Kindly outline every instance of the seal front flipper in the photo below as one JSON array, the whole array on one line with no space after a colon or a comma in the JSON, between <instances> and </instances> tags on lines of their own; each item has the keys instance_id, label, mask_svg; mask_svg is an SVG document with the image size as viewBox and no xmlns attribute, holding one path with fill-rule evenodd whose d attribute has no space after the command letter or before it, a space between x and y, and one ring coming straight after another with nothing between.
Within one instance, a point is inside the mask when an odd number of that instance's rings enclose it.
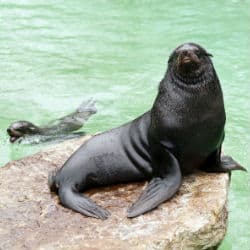
<instances>
[{"instance_id":1,"label":"seal front flipper","mask_svg":"<svg viewBox=\"0 0 250 250\"><path fill-rule=\"evenodd\" d=\"M152 210L158 206L165 201L171 198L178 190L181 184L182 177L178 161L170 152L166 151L165 150L164 155L160 155L158 159L153 163L158 165L155 167L160 171L156 171L155 175L146 188L142 193L139 198L128 210L127 217L131 218L135 217Z\"/></svg>"},{"instance_id":2,"label":"seal front flipper","mask_svg":"<svg viewBox=\"0 0 250 250\"><path fill-rule=\"evenodd\" d=\"M101 219L106 219L111 215L108 211L101 207L96 204L88 198L82 195L78 192L74 190L72 190L72 188L68 186L61 186L63 187L59 187L59 197L61 202L64 206L69 208L82 214L88 216Z\"/></svg>"},{"instance_id":3,"label":"seal front flipper","mask_svg":"<svg viewBox=\"0 0 250 250\"><path fill-rule=\"evenodd\" d=\"M221 149L218 149L209 156L205 164L201 169L207 172L232 172L230 171L235 170L248 171L230 156L221 155Z\"/></svg>"}]
</instances>

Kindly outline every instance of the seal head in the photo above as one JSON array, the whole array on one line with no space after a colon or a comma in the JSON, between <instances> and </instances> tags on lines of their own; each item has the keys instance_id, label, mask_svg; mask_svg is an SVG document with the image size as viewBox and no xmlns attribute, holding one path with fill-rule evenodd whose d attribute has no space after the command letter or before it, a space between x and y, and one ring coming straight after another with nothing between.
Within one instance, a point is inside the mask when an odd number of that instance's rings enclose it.
<instances>
[{"instance_id":1,"label":"seal head","mask_svg":"<svg viewBox=\"0 0 250 250\"><path fill-rule=\"evenodd\" d=\"M12 143L16 141L20 138L25 136L26 135L34 135L39 133L39 128L32 123L27 121L15 121L17 122L13 122L7 129L7 133L9 134L10 138L10 142L12 142Z\"/></svg>"},{"instance_id":2,"label":"seal head","mask_svg":"<svg viewBox=\"0 0 250 250\"><path fill-rule=\"evenodd\" d=\"M194 43L186 43L177 47L170 56L168 62L169 66L172 70L176 78L187 84L194 84L199 83L203 80L202 78L207 75L206 72L211 72L212 66L211 68L212 63L209 57L212 57L212 55L199 45Z\"/></svg>"}]
</instances>

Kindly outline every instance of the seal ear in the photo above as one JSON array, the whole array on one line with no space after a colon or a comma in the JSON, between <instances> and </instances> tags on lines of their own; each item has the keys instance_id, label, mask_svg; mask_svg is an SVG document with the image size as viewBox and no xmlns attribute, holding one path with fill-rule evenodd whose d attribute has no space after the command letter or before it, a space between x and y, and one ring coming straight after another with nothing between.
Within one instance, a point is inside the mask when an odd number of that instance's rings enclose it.
<instances>
[{"instance_id":1,"label":"seal ear","mask_svg":"<svg viewBox=\"0 0 250 250\"><path fill-rule=\"evenodd\" d=\"M213 57L213 55L209 53L205 52L207 53L204 55L211 57Z\"/></svg>"}]
</instances>

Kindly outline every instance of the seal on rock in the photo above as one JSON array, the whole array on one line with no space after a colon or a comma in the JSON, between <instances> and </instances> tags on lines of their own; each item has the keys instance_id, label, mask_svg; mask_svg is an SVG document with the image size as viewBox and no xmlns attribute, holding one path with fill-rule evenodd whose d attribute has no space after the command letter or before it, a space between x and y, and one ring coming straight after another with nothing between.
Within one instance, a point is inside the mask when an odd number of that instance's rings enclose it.
<instances>
[{"instance_id":1,"label":"seal on rock","mask_svg":"<svg viewBox=\"0 0 250 250\"><path fill-rule=\"evenodd\" d=\"M115 184L116 183L149 180L149 183L138 199L128 210L127 217L135 217L151 210L172 197L180 188L182 181L182 176L199 169L212 172L229 172L233 170L246 170L229 156L220 157L221 147L224 137L225 113L222 93L219 81L208 52L198 44L190 43L185 43L175 49L169 58L167 71L159 86L158 94L151 110L129 123L122 126L94 136L78 149L57 172L50 174L49 179L50 190L58 193L61 203L65 206L84 215L104 219L111 215L108 211L96 204L90 199L80 194L85 190L92 187Z\"/></svg>"},{"instance_id":2,"label":"seal on rock","mask_svg":"<svg viewBox=\"0 0 250 250\"><path fill-rule=\"evenodd\" d=\"M80 129L89 118L89 117L97 112L95 105L95 101L92 99L81 103L81 105L77 108L75 112L50 122L44 126L38 126L28 121L16 121L11 124L7 129L7 133L9 134L11 143L17 142L20 143L35 143L48 141L53 140L57 140L68 139L77 137L81 136L85 134L84 132L80 132L70 133L76 130Z\"/></svg>"}]
</instances>

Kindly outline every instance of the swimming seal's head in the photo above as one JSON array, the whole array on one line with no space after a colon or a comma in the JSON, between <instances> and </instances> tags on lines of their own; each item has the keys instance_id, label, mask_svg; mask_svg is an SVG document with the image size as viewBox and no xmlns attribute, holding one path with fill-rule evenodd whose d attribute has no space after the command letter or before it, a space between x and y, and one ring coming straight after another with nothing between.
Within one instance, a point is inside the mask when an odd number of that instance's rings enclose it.
<instances>
[{"instance_id":1,"label":"swimming seal's head","mask_svg":"<svg viewBox=\"0 0 250 250\"><path fill-rule=\"evenodd\" d=\"M12 142L12 143L19 139L19 138L24 136L27 135L33 135L39 133L39 128L30 122L26 121L17 121L13 123L7 128L7 133L9 134L10 138L10 142Z\"/></svg>"},{"instance_id":2,"label":"swimming seal's head","mask_svg":"<svg viewBox=\"0 0 250 250\"><path fill-rule=\"evenodd\" d=\"M174 50L170 56L168 61L169 67L177 78L183 82L189 84L194 84L198 82L193 80L199 78L202 76L213 68L212 63L209 57L213 56L210 54L203 48L199 45L194 43L186 43L179 46Z\"/></svg>"}]
</instances>

